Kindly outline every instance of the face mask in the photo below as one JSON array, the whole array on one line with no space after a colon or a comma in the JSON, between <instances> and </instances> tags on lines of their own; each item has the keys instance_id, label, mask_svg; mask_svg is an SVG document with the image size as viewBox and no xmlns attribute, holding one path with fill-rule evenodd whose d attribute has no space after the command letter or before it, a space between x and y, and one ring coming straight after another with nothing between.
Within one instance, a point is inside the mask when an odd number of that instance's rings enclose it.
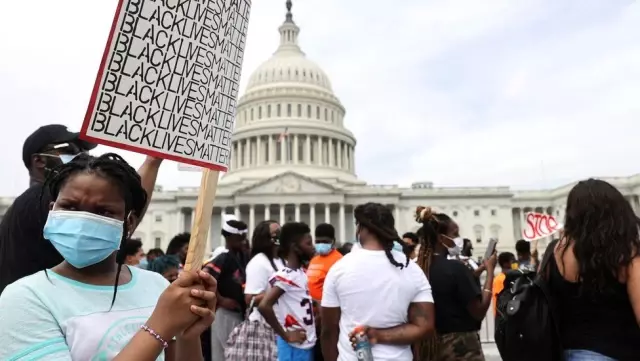
<instances>
[{"instance_id":1,"label":"face mask","mask_svg":"<svg viewBox=\"0 0 640 361\"><path fill-rule=\"evenodd\" d=\"M74 267L79 269L94 265L104 260L119 249L123 233L123 221L101 216L86 212L74 211L50 211L43 232L44 238L49 240L66 261Z\"/></svg>"},{"instance_id":2,"label":"face mask","mask_svg":"<svg viewBox=\"0 0 640 361\"><path fill-rule=\"evenodd\" d=\"M59 157L62 163L65 164L70 163L78 154L73 155L65 154L60 154Z\"/></svg>"},{"instance_id":3,"label":"face mask","mask_svg":"<svg viewBox=\"0 0 640 361\"><path fill-rule=\"evenodd\" d=\"M393 250L400 252L403 252L403 247L399 242L395 241L393 243Z\"/></svg>"},{"instance_id":4,"label":"face mask","mask_svg":"<svg viewBox=\"0 0 640 361\"><path fill-rule=\"evenodd\" d=\"M326 255L331 252L332 248L332 245L327 243L316 243L315 246L316 252L321 255Z\"/></svg>"},{"instance_id":5,"label":"face mask","mask_svg":"<svg viewBox=\"0 0 640 361\"><path fill-rule=\"evenodd\" d=\"M453 241L454 243L454 247L448 247L445 245L448 251L449 255L454 256L458 256L461 254L462 246L464 242L463 238L461 237L452 238L445 235L443 235L444 237L449 239Z\"/></svg>"},{"instance_id":6,"label":"face mask","mask_svg":"<svg viewBox=\"0 0 640 361\"><path fill-rule=\"evenodd\" d=\"M138 267L142 269L148 269L149 262L148 261L146 257L145 257L143 258L142 258L137 266Z\"/></svg>"}]
</instances>

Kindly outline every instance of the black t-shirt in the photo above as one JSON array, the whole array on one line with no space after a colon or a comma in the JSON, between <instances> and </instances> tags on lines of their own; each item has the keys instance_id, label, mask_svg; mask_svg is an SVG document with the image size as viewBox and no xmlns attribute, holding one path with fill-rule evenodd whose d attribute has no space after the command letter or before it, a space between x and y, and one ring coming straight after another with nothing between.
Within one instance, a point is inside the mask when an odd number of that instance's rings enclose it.
<instances>
[{"instance_id":1,"label":"black t-shirt","mask_svg":"<svg viewBox=\"0 0 640 361\"><path fill-rule=\"evenodd\" d=\"M220 296L235 300L242 308L236 311L244 313L247 307L244 300L244 287L246 280L246 273L247 257L242 253L235 253L229 251L219 255L212 261L206 264L204 269L214 276L218 282L217 289Z\"/></svg>"},{"instance_id":2,"label":"black t-shirt","mask_svg":"<svg viewBox=\"0 0 640 361\"><path fill-rule=\"evenodd\" d=\"M0 224L0 294L6 286L21 278L55 266L64 260L50 242L43 237L43 229L46 222L49 210L50 196L48 192L44 192L41 183L32 186L17 198L5 214Z\"/></svg>"},{"instance_id":3,"label":"black t-shirt","mask_svg":"<svg viewBox=\"0 0 640 361\"><path fill-rule=\"evenodd\" d=\"M461 262L457 260L448 260L447 257L435 255L430 266L429 279L432 289L435 307L436 321L436 329L439 334L444 334L456 332L470 332L480 330L481 322L474 319L468 311L467 307L470 301L476 298L481 298L482 291L478 283L471 270Z\"/></svg>"}]
</instances>

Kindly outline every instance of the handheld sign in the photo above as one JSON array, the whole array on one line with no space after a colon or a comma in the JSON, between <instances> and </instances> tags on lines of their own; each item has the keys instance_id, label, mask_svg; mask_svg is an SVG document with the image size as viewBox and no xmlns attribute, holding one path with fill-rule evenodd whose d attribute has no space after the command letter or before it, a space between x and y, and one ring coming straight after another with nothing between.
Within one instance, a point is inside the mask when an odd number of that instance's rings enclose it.
<instances>
[{"instance_id":1,"label":"handheld sign","mask_svg":"<svg viewBox=\"0 0 640 361\"><path fill-rule=\"evenodd\" d=\"M560 231L564 227L555 218L554 216L540 213L530 212L526 214L525 223L525 228L522 235L524 239L531 242L550 236Z\"/></svg>"},{"instance_id":2,"label":"handheld sign","mask_svg":"<svg viewBox=\"0 0 640 361\"><path fill-rule=\"evenodd\" d=\"M119 0L117 8L81 131L81 138L88 141L205 168L195 213L195 219L185 269L199 269L203 261L219 173L228 169L232 134L250 9L252 0Z\"/></svg>"}]
</instances>

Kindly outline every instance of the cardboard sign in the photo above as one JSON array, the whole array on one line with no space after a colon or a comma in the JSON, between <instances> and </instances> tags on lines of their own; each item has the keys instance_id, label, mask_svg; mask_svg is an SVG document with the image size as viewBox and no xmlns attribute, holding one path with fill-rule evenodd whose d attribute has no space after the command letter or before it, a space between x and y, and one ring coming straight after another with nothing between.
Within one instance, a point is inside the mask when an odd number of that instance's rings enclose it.
<instances>
[{"instance_id":1,"label":"cardboard sign","mask_svg":"<svg viewBox=\"0 0 640 361\"><path fill-rule=\"evenodd\" d=\"M81 132L84 140L215 170L226 171L229 163L231 142L251 0L120 0L117 9Z\"/></svg>"},{"instance_id":2,"label":"cardboard sign","mask_svg":"<svg viewBox=\"0 0 640 361\"><path fill-rule=\"evenodd\" d=\"M533 241L550 236L560 231L564 226L557 221L554 216L539 213L530 212L526 214L525 223L525 227L522 235L524 240Z\"/></svg>"}]
</instances>

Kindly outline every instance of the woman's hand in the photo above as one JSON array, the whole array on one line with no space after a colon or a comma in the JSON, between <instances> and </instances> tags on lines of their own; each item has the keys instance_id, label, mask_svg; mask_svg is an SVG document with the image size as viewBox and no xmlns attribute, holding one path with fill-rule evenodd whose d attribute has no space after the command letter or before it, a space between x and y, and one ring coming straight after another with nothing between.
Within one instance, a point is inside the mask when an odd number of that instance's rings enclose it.
<instances>
[{"instance_id":1,"label":"woman's hand","mask_svg":"<svg viewBox=\"0 0 640 361\"><path fill-rule=\"evenodd\" d=\"M217 283L214 277L204 271L198 271L198 275L202 284L204 289L195 288L191 290L191 295L205 302L203 306L191 305L190 309L193 314L199 316L199 319L197 320L186 329L184 331L181 337L185 339L200 337L200 334L212 325L215 317Z\"/></svg>"},{"instance_id":2,"label":"woman's hand","mask_svg":"<svg viewBox=\"0 0 640 361\"><path fill-rule=\"evenodd\" d=\"M180 275L177 280L170 284L160 296L153 312L151 316L147 322L147 326L152 329L167 341L180 334L191 325L198 321L201 318L190 309L194 305L204 305L204 301L205 293L199 294L203 297L197 297L192 294L193 290L203 291L204 288L201 283L201 278L198 272L183 271Z\"/></svg>"}]
</instances>

